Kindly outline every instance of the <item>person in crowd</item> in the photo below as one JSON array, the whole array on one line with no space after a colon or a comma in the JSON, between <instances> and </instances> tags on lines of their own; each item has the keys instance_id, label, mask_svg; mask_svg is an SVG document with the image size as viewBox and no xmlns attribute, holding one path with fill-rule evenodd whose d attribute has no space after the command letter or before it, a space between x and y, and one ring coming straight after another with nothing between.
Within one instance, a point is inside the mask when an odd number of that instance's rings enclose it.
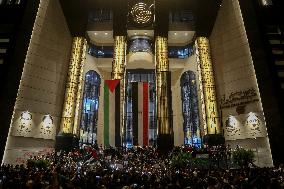
<instances>
[{"instance_id":1,"label":"person in crowd","mask_svg":"<svg viewBox=\"0 0 284 189\"><path fill-rule=\"evenodd\" d=\"M147 146L146 147L124 148L116 148L110 147L103 150L102 146L95 145L91 146L85 146L79 150L75 149L68 153L63 151L34 156L29 159L25 165L1 165L0 170L0 189L93 189L142 189L160 189L164 188L171 189L180 189L184 188L199 189L260 189L264 188L273 189L279 189L284 188L284 173L283 164L278 167L268 168L249 167L246 169L234 169L205 167L201 168L188 163L178 167L173 166L172 159L182 153L193 153L194 158L199 153L210 153L210 149L203 149L207 147L199 149L190 146L182 147L176 147L166 156L160 156L156 148ZM218 146L212 149L212 154L226 154L225 150L231 147Z\"/></svg>"}]
</instances>

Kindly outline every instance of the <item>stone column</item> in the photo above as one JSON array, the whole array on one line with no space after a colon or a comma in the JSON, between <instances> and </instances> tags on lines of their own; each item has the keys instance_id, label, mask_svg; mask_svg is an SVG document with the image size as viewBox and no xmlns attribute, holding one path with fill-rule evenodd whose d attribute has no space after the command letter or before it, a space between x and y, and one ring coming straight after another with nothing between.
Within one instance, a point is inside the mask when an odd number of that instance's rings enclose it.
<instances>
[{"instance_id":1,"label":"stone column","mask_svg":"<svg viewBox=\"0 0 284 189\"><path fill-rule=\"evenodd\" d=\"M84 79L83 81L84 74L83 76L84 68L84 62L82 62L79 78L78 87L78 89L76 97L76 103L74 119L73 132L73 134L80 138L80 125L82 106L83 97L82 93L84 85ZM82 61L85 59L84 57Z\"/></svg>"},{"instance_id":2,"label":"stone column","mask_svg":"<svg viewBox=\"0 0 284 189\"><path fill-rule=\"evenodd\" d=\"M157 97L156 104L157 121L158 137L158 148L162 153L170 150L173 146L173 135L171 123L171 116L170 118L171 110L171 90L170 75L169 68L168 51L168 47L167 38L159 36L157 36L155 40L155 54L156 76L156 99Z\"/></svg>"},{"instance_id":3,"label":"stone column","mask_svg":"<svg viewBox=\"0 0 284 189\"><path fill-rule=\"evenodd\" d=\"M125 66L126 52L126 37L124 36L115 36L114 39L114 52L112 66L112 74L111 72L112 79L124 79Z\"/></svg>"},{"instance_id":4,"label":"stone column","mask_svg":"<svg viewBox=\"0 0 284 189\"><path fill-rule=\"evenodd\" d=\"M114 52L112 66L112 71L111 75L112 79L119 79L120 81L120 132L120 141L122 141L121 136L124 136L124 115L125 95L125 75L126 55L126 47L127 45L125 36L115 36L114 39ZM122 144L121 142L120 146Z\"/></svg>"},{"instance_id":5,"label":"stone column","mask_svg":"<svg viewBox=\"0 0 284 189\"><path fill-rule=\"evenodd\" d=\"M85 59L86 46L86 42L85 38L81 37L74 37L73 39L72 48L68 73L66 84L65 97L63 108L61 121L60 128L60 132L56 140L56 149L64 149L69 150L72 146L73 134L73 130L75 117L76 101L78 93L79 86L81 73L82 71L83 63Z\"/></svg>"},{"instance_id":6,"label":"stone column","mask_svg":"<svg viewBox=\"0 0 284 189\"><path fill-rule=\"evenodd\" d=\"M214 75L210 51L210 47L209 40L205 37L198 37L195 42L196 48L197 59L201 74L204 97L204 101L206 116L207 133L210 134L219 134L221 133L220 122L218 113L218 109L216 95L215 86Z\"/></svg>"}]
</instances>

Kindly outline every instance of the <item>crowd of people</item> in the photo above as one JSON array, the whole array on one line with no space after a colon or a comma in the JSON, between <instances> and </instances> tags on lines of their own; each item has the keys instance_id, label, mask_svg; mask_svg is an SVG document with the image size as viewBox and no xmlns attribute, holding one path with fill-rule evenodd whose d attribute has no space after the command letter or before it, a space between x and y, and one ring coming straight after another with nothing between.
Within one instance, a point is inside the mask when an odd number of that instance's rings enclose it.
<instances>
[{"instance_id":1,"label":"crowd of people","mask_svg":"<svg viewBox=\"0 0 284 189\"><path fill-rule=\"evenodd\" d=\"M2 165L0 171L0 189L58 189L62 188L79 189L99 188L104 189L108 188L119 189L145 188L146 189L157 188L180 189L178 188L207 189L222 189L269 188L273 189L284 188L283 167L265 168L227 169L200 169L189 166L177 167L173 166L171 161L172 157L182 152L194 153L193 149L189 147L183 148L176 148L167 155L160 155L156 149L151 147L125 149L119 148L118 149L86 146L84 148L67 153L63 152L53 152L48 154L35 156L30 158L25 165Z\"/></svg>"}]
</instances>

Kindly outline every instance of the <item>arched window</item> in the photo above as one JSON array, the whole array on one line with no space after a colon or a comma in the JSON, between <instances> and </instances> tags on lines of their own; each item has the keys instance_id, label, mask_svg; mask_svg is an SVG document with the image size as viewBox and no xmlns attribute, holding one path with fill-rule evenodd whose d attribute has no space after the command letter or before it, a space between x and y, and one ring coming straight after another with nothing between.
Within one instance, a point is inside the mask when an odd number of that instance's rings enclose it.
<instances>
[{"instance_id":1,"label":"arched window","mask_svg":"<svg viewBox=\"0 0 284 189\"><path fill-rule=\"evenodd\" d=\"M197 89L196 78L195 73L192 71L187 71L182 74L180 81L181 91L182 108L182 112L184 121L183 123L184 135L184 144L189 144L193 146L200 147L201 145L200 133L199 126L199 119L198 98Z\"/></svg>"},{"instance_id":2,"label":"arched window","mask_svg":"<svg viewBox=\"0 0 284 189\"><path fill-rule=\"evenodd\" d=\"M98 119L99 97L99 93L100 89L101 79L99 75L96 71L91 70L86 73L85 78L84 90L82 108L81 114L80 133L80 141L81 143L94 144L97 139L97 125Z\"/></svg>"}]
</instances>

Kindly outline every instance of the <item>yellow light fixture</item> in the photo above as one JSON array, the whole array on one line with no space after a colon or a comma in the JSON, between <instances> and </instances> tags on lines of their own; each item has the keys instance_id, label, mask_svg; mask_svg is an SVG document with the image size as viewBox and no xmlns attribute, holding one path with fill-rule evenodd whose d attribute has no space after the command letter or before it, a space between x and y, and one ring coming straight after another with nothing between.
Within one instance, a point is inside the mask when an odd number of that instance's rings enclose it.
<instances>
[{"instance_id":1,"label":"yellow light fixture","mask_svg":"<svg viewBox=\"0 0 284 189\"><path fill-rule=\"evenodd\" d=\"M132 7L130 12L133 18L133 21L138 24L146 24L150 22L152 17L152 13L150 9L151 5L149 8L146 3L140 2L137 3L133 5L135 6Z\"/></svg>"}]
</instances>

